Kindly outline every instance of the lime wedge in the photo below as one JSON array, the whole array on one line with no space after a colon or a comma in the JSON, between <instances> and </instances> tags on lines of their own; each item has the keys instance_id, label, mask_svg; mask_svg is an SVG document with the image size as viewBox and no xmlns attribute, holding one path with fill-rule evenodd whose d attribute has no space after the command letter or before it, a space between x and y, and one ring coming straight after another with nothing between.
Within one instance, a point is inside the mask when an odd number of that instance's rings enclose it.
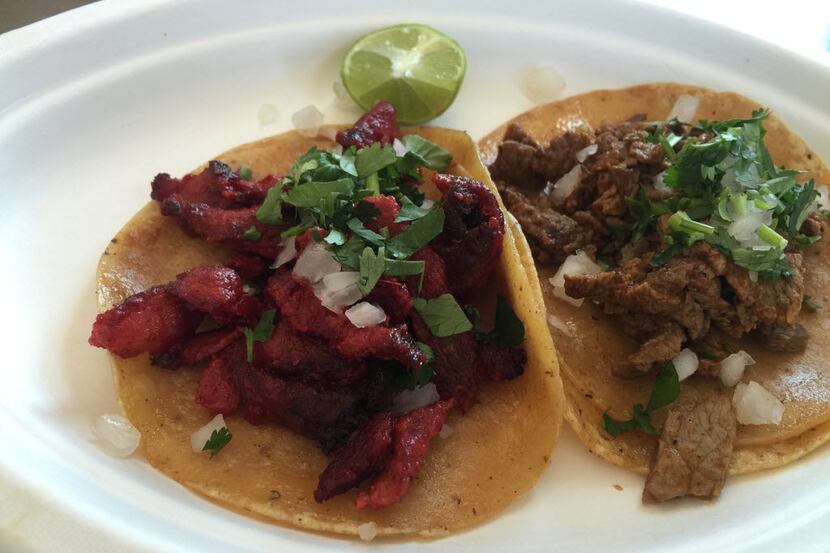
<instances>
[{"instance_id":1,"label":"lime wedge","mask_svg":"<svg viewBox=\"0 0 830 553\"><path fill-rule=\"evenodd\" d=\"M387 100L395 106L399 122L409 124L419 123L435 118L446 110L453 101L461 85L466 69L466 56L460 45L450 38L429 26L418 24L403 24L374 31L360 38L348 51L341 65L341 75L344 86L354 100L364 109L369 110L378 100Z\"/></svg>"}]
</instances>

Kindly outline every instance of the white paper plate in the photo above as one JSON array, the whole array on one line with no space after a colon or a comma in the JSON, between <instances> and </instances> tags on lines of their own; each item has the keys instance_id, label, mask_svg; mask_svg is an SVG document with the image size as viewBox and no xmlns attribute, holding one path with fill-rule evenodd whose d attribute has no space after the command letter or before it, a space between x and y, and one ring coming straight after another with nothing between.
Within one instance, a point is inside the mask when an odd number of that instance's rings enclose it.
<instances>
[{"instance_id":1,"label":"white paper plate","mask_svg":"<svg viewBox=\"0 0 830 553\"><path fill-rule=\"evenodd\" d=\"M156 172L182 173L231 146L290 128L290 114L309 103L321 106L329 121L348 122L356 113L335 110L331 86L344 48L364 31L386 24L416 20L434 25L457 39L468 50L469 74L455 105L435 124L466 129L476 137L529 106L516 85L530 64L551 63L568 79L566 94L657 80L676 80L743 92L770 106L825 159L830 159L830 70L732 31L644 5L610 2L448 2L440 0L395 3L388 0L293 2L216 2L97 3L0 37L0 185L3 209L0 219L0 343L2 347L0 403L0 551L334 551L378 547L302 533L234 515L192 495L136 458L125 461L107 458L90 439L89 424L96 415L116 409L106 354L85 344L95 312L94 270L106 242L148 197L149 181ZM784 470L731 480L717 502L682 501L655 508L640 505L641 479L596 460L566 431L551 466L535 490L496 520L477 529L429 544L384 544L379 549L410 551L724 551L827 550L830 546L830 479L826 476L830 454L827 448ZM278 106L279 116L273 124L260 126L257 111L266 102Z\"/></svg>"}]
</instances>

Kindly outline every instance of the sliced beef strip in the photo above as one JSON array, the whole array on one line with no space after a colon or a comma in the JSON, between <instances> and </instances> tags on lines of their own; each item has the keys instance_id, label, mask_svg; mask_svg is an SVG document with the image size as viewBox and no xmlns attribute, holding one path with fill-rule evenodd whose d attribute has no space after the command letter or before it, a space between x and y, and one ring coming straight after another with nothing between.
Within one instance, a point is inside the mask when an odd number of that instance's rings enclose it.
<instances>
[{"instance_id":1,"label":"sliced beef strip","mask_svg":"<svg viewBox=\"0 0 830 553\"><path fill-rule=\"evenodd\" d=\"M736 433L736 417L731 404L730 393L720 393L700 402L681 401L669 407L656 452L647 477L643 493L643 503L656 503L687 495L710 499L719 496L728 473L733 451Z\"/></svg>"},{"instance_id":2,"label":"sliced beef strip","mask_svg":"<svg viewBox=\"0 0 830 553\"><path fill-rule=\"evenodd\" d=\"M505 204L520 224L524 233L528 240L535 259L539 262L544 263L559 264L568 256L585 247L592 242L594 234L568 216L549 208L540 208L530 203L527 198L520 193L510 189L505 189L502 194Z\"/></svg>"}]
</instances>

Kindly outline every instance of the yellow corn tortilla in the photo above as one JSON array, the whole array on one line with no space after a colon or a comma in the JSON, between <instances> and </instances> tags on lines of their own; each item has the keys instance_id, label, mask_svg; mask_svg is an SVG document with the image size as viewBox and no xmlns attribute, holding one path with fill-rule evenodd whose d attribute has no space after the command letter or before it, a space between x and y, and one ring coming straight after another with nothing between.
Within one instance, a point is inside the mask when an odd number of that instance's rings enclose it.
<instances>
[{"instance_id":1,"label":"yellow corn tortilla","mask_svg":"<svg viewBox=\"0 0 830 553\"><path fill-rule=\"evenodd\" d=\"M116 390L125 414L142 433L140 451L150 464L185 486L222 506L300 529L356 536L359 524L374 521L380 536L434 537L475 525L496 515L533 486L547 464L560 429L564 402L556 355L546 326L544 306L529 248L512 217L507 217L504 250L487 296L494 303L497 289L506 295L525 325L528 360L524 375L512 381L483 385L478 402L465 416L453 415L448 422L453 431L447 439L436 438L418 478L401 502L385 509L356 511L354 490L319 505L311 496L328 459L312 441L276 425L253 426L237 415L226 420L234 439L214 458L191 451L190 434L210 420L211 414L193 401L201 368L184 368L173 371L152 367L146 354L129 360L111 355ZM151 285L172 281L178 273L196 266L223 262L227 250L186 236L171 218L161 216L157 203L151 201L125 225L105 250L98 268L98 294L100 311ZM309 147L334 148L334 142L290 132L234 148L216 158L234 167L244 163L252 168L255 179L269 173L283 174ZM470 137L463 132L433 128L409 128L403 132L420 134L451 152L456 163L452 172L471 175L497 193Z\"/></svg>"},{"instance_id":2,"label":"yellow corn tortilla","mask_svg":"<svg viewBox=\"0 0 830 553\"><path fill-rule=\"evenodd\" d=\"M646 473L657 443L656 438L635 431L613 438L603 431L601 415L609 407L611 416L627 420L635 403L646 403L653 379L622 380L613 376L612 367L622 362L636 347L635 342L623 335L615 321L589 302L577 308L554 297L547 280L556 270L540 264L537 268L549 314L558 319L557 326L550 325L559 354L566 397L566 419L591 452L613 463L637 472ZM813 312L804 308L799 319L810 334L807 350L801 353L770 352L750 337L738 344L758 362L746 370L743 381L755 380L776 395L785 405L784 417L779 425L739 426L731 473L744 473L780 466L800 458L830 439L830 361L826 356L830 343L830 330L825 311ZM480 141L482 156L488 164L494 159L505 130L510 123L519 123L537 142L546 143L553 137L586 124L596 128L603 124L623 121L637 114L644 114L647 120L664 120L681 93L698 96L700 103L695 119L721 119L747 117L760 105L751 99L729 92L716 92L701 87L671 83L656 83L615 90L598 90L541 106L520 115L492 132ZM768 132L765 140L775 164L808 171L800 179L816 178L817 186L830 183L830 171L807 145L773 115L763 123ZM805 251L805 293L830 307L830 236ZM718 384L712 380L693 378L682 383L681 394L685 397L717 393Z\"/></svg>"}]
</instances>

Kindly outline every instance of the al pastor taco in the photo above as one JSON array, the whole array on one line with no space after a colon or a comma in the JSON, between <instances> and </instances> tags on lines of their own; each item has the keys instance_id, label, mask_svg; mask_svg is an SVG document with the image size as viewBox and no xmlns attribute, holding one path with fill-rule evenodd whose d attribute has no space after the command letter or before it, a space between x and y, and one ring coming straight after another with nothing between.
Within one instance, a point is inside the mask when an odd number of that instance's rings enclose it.
<instances>
[{"instance_id":1,"label":"al pastor taco","mask_svg":"<svg viewBox=\"0 0 830 553\"><path fill-rule=\"evenodd\" d=\"M327 136L309 137L290 132L234 148L182 179L159 173L152 182L152 202L139 211L109 243L98 268L99 315L93 326L90 343L110 350L117 393L126 416L142 433L140 451L150 464L188 488L224 506L302 529L342 534L438 536L488 520L532 487L547 463L558 433L565 402L530 250L514 223L504 220L500 198L466 133L438 128L396 128L392 105L381 102L349 129L323 128Z\"/></svg>"},{"instance_id":2,"label":"al pastor taco","mask_svg":"<svg viewBox=\"0 0 830 553\"><path fill-rule=\"evenodd\" d=\"M648 503L682 496L717 497L727 476L781 466L799 458L830 439L830 327L822 307L830 296L830 249L821 236L826 228L828 169L808 146L767 110L744 96L673 83L658 83L617 90L599 90L535 108L492 132L479 144L508 209L520 223L533 251L561 364L566 395L566 419L591 451L615 464L647 475L643 498Z\"/></svg>"}]
</instances>

